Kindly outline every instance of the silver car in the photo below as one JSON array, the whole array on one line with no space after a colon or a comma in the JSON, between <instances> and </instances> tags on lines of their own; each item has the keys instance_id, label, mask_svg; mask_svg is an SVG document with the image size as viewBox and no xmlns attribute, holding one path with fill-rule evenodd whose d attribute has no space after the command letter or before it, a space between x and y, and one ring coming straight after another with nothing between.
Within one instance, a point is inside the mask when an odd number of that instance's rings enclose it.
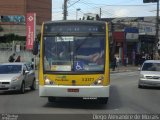
<instances>
[{"instance_id":1,"label":"silver car","mask_svg":"<svg viewBox=\"0 0 160 120\"><path fill-rule=\"evenodd\" d=\"M160 60L146 60L143 64L140 70L140 75L139 80L138 87L141 88L144 86L147 86L160 87Z\"/></svg>"},{"instance_id":2,"label":"silver car","mask_svg":"<svg viewBox=\"0 0 160 120\"><path fill-rule=\"evenodd\" d=\"M35 90L36 86L35 71L30 68L29 68L27 63L15 62L11 63L6 63L0 64L0 91L10 91L14 90L18 91L23 94L24 92L25 94L25 88L29 87L33 90Z\"/></svg>"}]
</instances>

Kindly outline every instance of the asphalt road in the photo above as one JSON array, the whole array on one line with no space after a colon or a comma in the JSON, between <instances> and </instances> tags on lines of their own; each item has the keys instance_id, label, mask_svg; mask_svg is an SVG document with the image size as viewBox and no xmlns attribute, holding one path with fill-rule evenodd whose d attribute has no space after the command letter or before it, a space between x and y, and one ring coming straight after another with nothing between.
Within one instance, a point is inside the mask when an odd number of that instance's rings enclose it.
<instances>
[{"instance_id":1,"label":"asphalt road","mask_svg":"<svg viewBox=\"0 0 160 120\"><path fill-rule=\"evenodd\" d=\"M97 104L94 102L88 101L90 102L83 101L76 99L60 99L55 103L48 103L48 102L47 98L42 98L38 96L38 89L34 91L26 90L28 91L24 94L12 93L11 92L5 93L0 92L0 112L4 116L9 113L10 114L22 114L22 116L33 117L35 113L37 117L39 115L41 119L44 119L45 114L54 114L57 118L58 120L58 117L65 119L67 115L61 115L64 114L72 114L67 116L72 118L70 118L79 120L85 118L90 119L94 119L93 115L100 114L114 114L118 113L123 114L137 114L141 113L145 114L156 113L160 113L160 89L156 88L149 88L139 89L137 84L138 82L138 72L125 72L123 73L119 73L111 74L111 82L110 97L107 105L103 105ZM90 113L90 116L85 115ZM44 116L41 116L42 113ZM81 116L79 115L77 114L81 114Z\"/></svg>"}]
</instances>

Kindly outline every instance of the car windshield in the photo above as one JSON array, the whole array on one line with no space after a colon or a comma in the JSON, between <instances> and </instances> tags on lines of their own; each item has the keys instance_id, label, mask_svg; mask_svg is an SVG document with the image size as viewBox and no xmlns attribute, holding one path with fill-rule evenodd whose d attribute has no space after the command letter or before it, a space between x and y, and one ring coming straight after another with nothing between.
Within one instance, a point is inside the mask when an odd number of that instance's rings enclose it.
<instances>
[{"instance_id":1,"label":"car windshield","mask_svg":"<svg viewBox=\"0 0 160 120\"><path fill-rule=\"evenodd\" d=\"M73 72L82 71L80 72L87 71L103 71L104 69L104 63L105 59L104 55L105 41L105 36L88 36L84 37L68 36L61 36L63 37L58 36L56 37L44 37L44 67L45 71L68 71Z\"/></svg>"},{"instance_id":2,"label":"car windshield","mask_svg":"<svg viewBox=\"0 0 160 120\"><path fill-rule=\"evenodd\" d=\"M160 63L144 63L143 68L142 66L142 71L160 71Z\"/></svg>"},{"instance_id":3,"label":"car windshield","mask_svg":"<svg viewBox=\"0 0 160 120\"><path fill-rule=\"evenodd\" d=\"M22 68L21 65L0 65L0 74L9 74L20 73Z\"/></svg>"}]
</instances>

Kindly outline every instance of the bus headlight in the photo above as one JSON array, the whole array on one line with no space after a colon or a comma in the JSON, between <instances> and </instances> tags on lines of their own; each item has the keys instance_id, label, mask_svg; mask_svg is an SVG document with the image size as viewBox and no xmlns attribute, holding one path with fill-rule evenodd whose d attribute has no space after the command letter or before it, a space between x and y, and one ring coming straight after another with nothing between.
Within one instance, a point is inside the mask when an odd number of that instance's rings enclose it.
<instances>
[{"instance_id":1,"label":"bus headlight","mask_svg":"<svg viewBox=\"0 0 160 120\"><path fill-rule=\"evenodd\" d=\"M101 76L91 85L94 86L103 85L104 77L105 76Z\"/></svg>"},{"instance_id":2,"label":"bus headlight","mask_svg":"<svg viewBox=\"0 0 160 120\"><path fill-rule=\"evenodd\" d=\"M53 85L55 83L46 76L44 77L45 85Z\"/></svg>"}]
</instances>

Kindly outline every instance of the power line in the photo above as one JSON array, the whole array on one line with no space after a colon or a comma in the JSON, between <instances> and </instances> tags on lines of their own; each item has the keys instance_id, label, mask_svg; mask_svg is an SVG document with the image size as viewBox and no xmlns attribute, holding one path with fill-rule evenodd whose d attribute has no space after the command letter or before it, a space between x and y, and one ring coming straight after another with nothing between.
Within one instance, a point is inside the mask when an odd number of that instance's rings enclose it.
<instances>
[{"instance_id":1,"label":"power line","mask_svg":"<svg viewBox=\"0 0 160 120\"><path fill-rule=\"evenodd\" d=\"M141 5L135 5L137 4L131 5L116 5L102 4L91 3L83 2L79 2L84 4L87 5L97 5L95 6L99 5L99 8L101 4L102 8L104 5L104 7L107 6L118 7L116 6L125 7L137 6L135 7L140 6L155 6L157 4L153 4Z\"/></svg>"},{"instance_id":2,"label":"power line","mask_svg":"<svg viewBox=\"0 0 160 120\"><path fill-rule=\"evenodd\" d=\"M106 13L108 16L108 14L114 17L118 17L118 16L112 13L112 9L110 13L109 11L111 10L105 10L105 7L144 7L149 6L153 6L157 5L153 3L154 4L144 4L146 5L142 4L141 5L137 4L132 5L120 4L122 3L118 4L117 3L115 4L99 4L87 1L89 2L84 1L86 0L74 0L70 1L72 0L67 0L68 4L69 4L67 8L72 8L72 7L76 9L74 6L78 3L79 4L75 6L79 6L78 5L80 6L81 3L82 7L82 8L79 12L84 14L84 10L86 10L83 8L87 7L87 11L88 10L90 10L90 12L93 8L96 13L96 10L98 14L99 12L99 8L102 8L102 15L103 17ZM63 11L58 11L58 8L57 11L55 14L62 12ZM71 13L72 13L72 11L68 11ZM88 6L90 8L88 9ZM118 8L121 9L123 8Z\"/></svg>"},{"instance_id":3,"label":"power line","mask_svg":"<svg viewBox=\"0 0 160 120\"><path fill-rule=\"evenodd\" d=\"M75 14L74 15L76 14L74 10L78 9L77 8L73 6L71 6L75 8L73 10L72 8L69 12L74 14L71 15ZM84 14L84 12L82 10L78 11ZM71 10L72 10L72 11L71 12Z\"/></svg>"},{"instance_id":4,"label":"power line","mask_svg":"<svg viewBox=\"0 0 160 120\"><path fill-rule=\"evenodd\" d=\"M93 5L90 5L90 4L85 4L85 2L80 2L86 5L86 6L91 7L93 8ZM110 12L106 11L109 14L113 16L114 14L110 13ZM97 6L96 9L97 9L97 11L99 12L99 8ZM105 10L101 10L103 15L103 11L105 11ZM94 6L96 6L95 4ZM94 7L95 8L95 7ZM97 8L98 8L98 9Z\"/></svg>"},{"instance_id":5,"label":"power line","mask_svg":"<svg viewBox=\"0 0 160 120\"><path fill-rule=\"evenodd\" d=\"M79 2L81 3L90 5L93 4L91 5L96 5L109 6L114 6L112 7L117 6L122 6L123 7L128 6L126 7L135 6L152 6L157 4L153 4L141 5L137 4L139 5L133 4L135 5L117 5L105 4L99 4L93 3L83 2Z\"/></svg>"},{"instance_id":6,"label":"power line","mask_svg":"<svg viewBox=\"0 0 160 120\"><path fill-rule=\"evenodd\" d=\"M78 0L72 4L69 5L71 6L68 6L68 8L74 5L80 1L81 0Z\"/></svg>"}]
</instances>

